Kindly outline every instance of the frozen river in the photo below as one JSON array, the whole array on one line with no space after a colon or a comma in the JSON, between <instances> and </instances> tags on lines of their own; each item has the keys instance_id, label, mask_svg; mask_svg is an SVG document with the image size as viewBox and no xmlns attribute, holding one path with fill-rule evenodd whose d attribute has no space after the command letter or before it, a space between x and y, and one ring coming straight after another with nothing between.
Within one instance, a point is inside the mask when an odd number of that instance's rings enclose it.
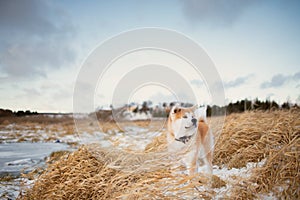
<instances>
[{"instance_id":1,"label":"frozen river","mask_svg":"<svg viewBox=\"0 0 300 200\"><path fill-rule=\"evenodd\" d=\"M62 143L0 143L0 178L8 176L16 177L9 181L0 181L0 199L16 199L19 194L20 189L20 185L22 181L30 181L20 178L20 174L25 172L29 172L33 170L38 167L45 167L45 157L49 156L53 152L57 151L70 149L69 145Z\"/></svg>"},{"instance_id":2,"label":"frozen river","mask_svg":"<svg viewBox=\"0 0 300 200\"><path fill-rule=\"evenodd\" d=\"M14 176L18 176L21 170L30 171L37 166L43 165L44 161L44 158L54 151L67 150L69 146L67 144L59 143L0 143L0 176L10 175Z\"/></svg>"}]
</instances>

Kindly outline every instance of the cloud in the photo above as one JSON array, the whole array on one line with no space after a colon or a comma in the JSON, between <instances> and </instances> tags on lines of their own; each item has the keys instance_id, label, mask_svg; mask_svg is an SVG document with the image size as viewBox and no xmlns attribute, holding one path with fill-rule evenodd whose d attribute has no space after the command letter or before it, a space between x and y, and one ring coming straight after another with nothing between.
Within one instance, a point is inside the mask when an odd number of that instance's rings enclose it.
<instances>
[{"instance_id":1,"label":"cloud","mask_svg":"<svg viewBox=\"0 0 300 200\"><path fill-rule=\"evenodd\" d=\"M239 77L234 80L226 82L224 82L224 86L227 88L232 88L240 86L244 84L251 78L255 75L252 74L250 74L246 76Z\"/></svg>"},{"instance_id":2,"label":"cloud","mask_svg":"<svg viewBox=\"0 0 300 200\"><path fill-rule=\"evenodd\" d=\"M154 94L149 97L149 100L153 101L151 102L157 103L170 102L177 101L176 96L175 96L172 94L164 94L160 92L158 92Z\"/></svg>"},{"instance_id":3,"label":"cloud","mask_svg":"<svg viewBox=\"0 0 300 200\"><path fill-rule=\"evenodd\" d=\"M38 90L31 88L24 88L23 91L25 92L26 96L28 96L32 98L32 97L36 96L40 96L41 94Z\"/></svg>"},{"instance_id":4,"label":"cloud","mask_svg":"<svg viewBox=\"0 0 300 200\"><path fill-rule=\"evenodd\" d=\"M256 0L242 0L244 1L231 0L182 0L183 11L187 18L192 22L201 22L206 21L218 25L232 25L240 16L247 9L253 4L257 2Z\"/></svg>"},{"instance_id":5,"label":"cloud","mask_svg":"<svg viewBox=\"0 0 300 200\"><path fill-rule=\"evenodd\" d=\"M297 96L296 101L297 105L299 105L300 107L300 95L298 95L298 98Z\"/></svg>"},{"instance_id":6,"label":"cloud","mask_svg":"<svg viewBox=\"0 0 300 200\"><path fill-rule=\"evenodd\" d=\"M9 29L12 31L22 31L23 33L27 33L31 34L33 33L45 35L53 32L56 27L48 20L46 16L49 11L44 1L33 0L25 1L9 0L11 1L1 1L0 6L0 23L2 28ZM43 12L46 11L46 13Z\"/></svg>"},{"instance_id":7,"label":"cloud","mask_svg":"<svg viewBox=\"0 0 300 200\"><path fill-rule=\"evenodd\" d=\"M292 75L289 75L277 74L272 77L270 81L263 82L260 86L260 88L264 89L269 88L277 88L282 86L288 82L292 81L296 81L296 82L300 81L300 72L298 72Z\"/></svg>"},{"instance_id":8,"label":"cloud","mask_svg":"<svg viewBox=\"0 0 300 200\"><path fill-rule=\"evenodd\" d=\"M300 79L300 72L295 73L292 77L294 79L292 80L299 81Z\"/></svg>"},{"instance_id":9,"label":"cloud","mask_svg":"<svg viewBox=\"0 0 300 200\"><path fill-rule=\"evenodd\" d=\"M97 97L101 99L104 99L106 97L102 94L97 94Z\"/></svg>"},{"instance_id":10,"label":"cloud","mask_svg":"<svg viewBox=\"0 0 300 200\"><path fill-rule=\"evenodd\" d=\"M1 29L0 36L0 72L9 78L23 77L47 76L47 70L59 69L75 60L75 52L72 47L70 42L75 33L75 29L65 13L52 6L44 1L33 0L21 1L12 0L10 1L0 1L0 25Z\"/></svg>"},{"instance_id":11,"label":"cloud","mask_svg":"<svg viewBox=\"0 0 300 200\"><path fill-rule=\"evenodd\" d=\"M190 83L198 87L200 87L205 83L201 80L197 79L193 79L193 81L192 79Z\"/></svg>"},{"instance_id":12,"label":"cloud","mask_svg":"<svg viewBox=\"0 0 300 200\"><path fill-rule=\"evenodd\" d=\"M266 98L267 100L271 100L271 96L272 97L276 95L274 93L270 93L268 94L267 94Z\"/></svg>"},{"instance_id":13,"label":"cloud","mask_svg":"<svg viewBox=\"0 0 300 200\"><path fill-rule=\"evenodd\" d=\"M43 82L43 83L36 87L39 88L39 91L42 91L43 94L47 95L47 96L55 101L55 100L59 99L61 100L68 99L72 98L74 88L73 84L64 82L46 81Z\"/></svg>"}]
</instances>

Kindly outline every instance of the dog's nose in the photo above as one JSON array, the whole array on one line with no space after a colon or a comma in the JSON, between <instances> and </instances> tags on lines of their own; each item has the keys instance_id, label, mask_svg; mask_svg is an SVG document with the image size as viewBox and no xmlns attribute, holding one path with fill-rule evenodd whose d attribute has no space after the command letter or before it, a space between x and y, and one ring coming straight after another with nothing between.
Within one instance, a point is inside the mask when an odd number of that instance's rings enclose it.
<instances>
[{"instance_id":1,"label":"dog's nose","mask_svg":"<svg viewBox=\"0 0 300 200\"><path fill-rule=\"evenodd\" d=\"M191 118L193 119L191 120L194 126L195 125L196 127L197 120L195 118Z\"/></svg>"}]
</instances>

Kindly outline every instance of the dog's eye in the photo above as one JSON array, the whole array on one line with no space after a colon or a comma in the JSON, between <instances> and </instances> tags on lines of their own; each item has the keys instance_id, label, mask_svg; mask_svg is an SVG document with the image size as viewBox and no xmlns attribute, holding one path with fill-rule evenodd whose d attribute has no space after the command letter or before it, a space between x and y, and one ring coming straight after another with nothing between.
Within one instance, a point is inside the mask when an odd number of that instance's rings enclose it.
<instances>
[{"instance_id":1,"label":"dog's eye","mask_svg":"<svg viewBox=\"0 0 300 200\"><path fill-rule=\"evenodd\" d=\"M186 114L185 116L184 114L183 118L187 118Z\"/></svg>"}]
</instances>

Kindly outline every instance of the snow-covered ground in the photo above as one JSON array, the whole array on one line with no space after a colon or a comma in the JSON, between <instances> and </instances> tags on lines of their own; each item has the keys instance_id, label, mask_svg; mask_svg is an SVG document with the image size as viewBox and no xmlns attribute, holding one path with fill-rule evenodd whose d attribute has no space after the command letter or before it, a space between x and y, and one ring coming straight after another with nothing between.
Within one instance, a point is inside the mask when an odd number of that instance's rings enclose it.
<instances>
[{"instance_id":1,"label":"snow-covered ground","mask_svg":"<svg viewBox=\"0 0 300 200\"><path fill-rule=\"evenodd\" d=\"M26 178L17 178L7 181L1 181L0 184L0 199L7 200L11 199L12 200L17 198L20 192L20 188L26 189L24 188L29 187L34 183L34 180L30 180Z\"/></svg>"},{"instance_id":2,"label":"snow-covered ground","mask_svg":"<svg viewBox=\"0 0 300 200\"><path fill-rule=\"evenodd\" d=\"M53 151L61 150L69 148L67 144L82 144L97 143L104 147L108 147L136 151L143 151L147 144L151 143L154 138L162 133L165 129L156 130L151 127L138 126L133 124L125 126L123 130L117 129L110 129L104 133L97 125L86 124L80 125L79 133L70 132L69 127L59 126L55 124L47 126L40 125L28 126L21 124L10 124L0 129L0 172L9 171L8 168L15 168L19 173L22 168L32 169L39 164L44 157L48 155ZM213 174L218 177L227 184L220 188L212 188L215 194L215 199L222 199L227 196L230 196L231 191L235 185L251 176L251 172L255 167L264 165L265 159L257 163L248 163L246 167L237 169L235 168L229 169L225 167L213 166ZM1 181L0 197L4 195L12 199L16 198L18 191L21 179L17 178L10 181ZM272 194L265 194L260 197L264 199L276 199ZM84 120L88 117L86 116L77 116L79 120ZM199 191L208 189L204 187L197 187ZM25 182L31 183L28 179ZM13 149L9 150L10 145ZM30 142L37 141L34 143Z\"/></svg>"},{"instance_id":3,"label":"snow-covered ground","mask_svg":"<svg viewBox=\"0 0 300 200\"><path fill-rule=\"evenodd\" d=\"M222 166L224 167L213 166L213 174L217 176L222 180L226 182L226 186L219 188L215 188L214 190L217 195L213 198L216 199L224 199L224 195L230 196L230 193L234 186L240 182L250 177L253 169L256 167L258 167L262 166L265 162L265 160L259 161L261 162L255 163L251 162L247 163L246 167L241 168L237 168L227 169L229 168Z\"/></svg>"},{"instance_id":4,"label":"snow-covered ground","mask_svg":"<svg viewBox=\"0 0 300 200\"><path fill-rule=\"evenodd\" d=\"M143 112L144 113L137 113L129 112L125 111L123 115L125 116L124 119L127 120L132 120L130 121L139 120L147 120L152 118L152 115L149 113L147 113L147 114Z\"/></svg>"}]
</instances>

